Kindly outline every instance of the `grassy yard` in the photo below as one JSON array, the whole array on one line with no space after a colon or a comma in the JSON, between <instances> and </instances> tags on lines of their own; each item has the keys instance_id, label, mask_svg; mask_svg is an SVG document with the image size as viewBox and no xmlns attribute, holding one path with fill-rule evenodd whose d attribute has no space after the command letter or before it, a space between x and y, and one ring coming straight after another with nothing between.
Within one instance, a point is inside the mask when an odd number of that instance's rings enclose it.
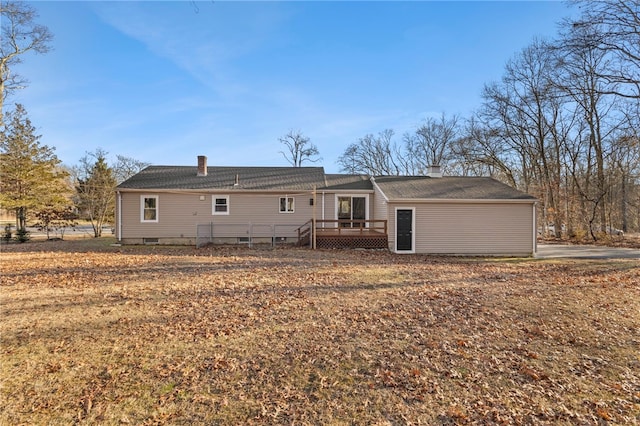
<instances>
[{"instance_id":1,"label":"grassy yard","mask_svg":"<svg viewBox=\"0 0 640 426\"><path fill-rule=\"evenodd\" d=\"M112 247L107 239L3 245L0 255L0 380L0 424L377 424L640 424L640 269L636 261L614 261L448 258L363 251L312 251L305 249L262 249L147 247Z\"/></svg>"}]
</instances>

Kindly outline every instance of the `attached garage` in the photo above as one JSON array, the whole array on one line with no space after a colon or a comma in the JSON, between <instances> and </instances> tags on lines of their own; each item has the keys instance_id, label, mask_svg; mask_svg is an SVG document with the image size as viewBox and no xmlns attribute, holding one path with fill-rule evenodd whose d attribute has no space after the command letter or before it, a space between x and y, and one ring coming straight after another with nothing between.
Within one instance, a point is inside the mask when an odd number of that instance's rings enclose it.
<instances>
[{"instance_id":1,"label":"attached garage","mask_svg":"<svg viewBox=\"0 0 640 426\"><path fill-rule=\"evenodd\" d=\"M511 256L532 256L536 250L535 221L535 198L490 178L464 177L394 177L375 177L374 184L377 198L376 217L387 216L389 233L389 249L397 253L412 253Z\"/></svg>"}]
</instances>

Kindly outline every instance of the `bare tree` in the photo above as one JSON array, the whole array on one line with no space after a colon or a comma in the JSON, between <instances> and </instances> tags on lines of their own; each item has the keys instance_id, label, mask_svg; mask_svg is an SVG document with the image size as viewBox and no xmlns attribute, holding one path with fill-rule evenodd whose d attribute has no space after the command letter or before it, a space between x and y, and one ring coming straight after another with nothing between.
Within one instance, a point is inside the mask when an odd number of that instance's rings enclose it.
<instances>
[{"instance_id":1,"label":"bare tree","mask_svg":"<svg viewBox=\"0 0 640 426\"><path fill-rule=\"evenodd\" d=\"M98 147L94 152L88 152L80 161L79 165L73 168L76 191L75 202L82 218L89 220L93 228L95 237L101 237L104 224L111 223L115 215L115 204L116 186L149 165L148 164L135 159L120 155L116 155L116 161L110 164L107 159L108 152Z\"/></svg>"},{"instance_id":2,"label":"bare tree","mask_svg":"<svg viewBox=\"0 0 640 426\"><path fill-rule=\"evenodd\" d=\"M608 52L597 47L596 41L602 37L593 26L579 26L571 25L566 29L558 43L558 77L555 82L571 102L580 120L582 131L580 138L584 140L572 144L581 150L572 157L579 161L582 167L576 171L573 167L575 185L587 205L589 230L592 238L596 239L595 231L605 233L607 228L607 199L610 199L610 181L607 161L612 155L613 143L624 121L620 107L631 98L617 96L618 87L621 83L605 76L612 67L612 60Z\"/></svg>"},{"instance_id":3,"label":"bare tree","mask_svg":"<svg viewBox=\"0 0 640 426\"><path fill-rule=\"evenodd\" d=\"M609 73L615 61L610 52L597 47L601 36L593 27L570 24L555 42L534 42L508 62L501 82L486 85L483 93L484 103L472 125L465 132L466 138L453 145L454 157L462 156L468 164L488 164L492 175L539 197L539 216L543 228L560 237L564 228L569 235L588 236L594 239L618 226L628 229L634 218L625 211L637 198L635 147L640 106L636 98L617 95L624 83L611 78Z\"/></svg>"},{"instance_id":4,"label":"bare tree","mask_svg":"<svg viewBox=\"0 0 640 426\"><path fill-rule=\"evenodd\" d=\"M120 184L146 167L150 165L150 163L143 162L132 158L120 155L117 155L115 164L113 166L113 174L116 179L116 183Z\"/></svg>"},{"instance_id":5,"label":"bare tree","mask_svg":"<svg viewBox=\"0 0 640 426\"><path fill-rule=\"evenodd\" d=\"M491 176L507 183L514 187L518 186L520 171L518 161L512 161L513 156L509 152L509 147L503 143L499 134L485 125L475 117L471 117L467 122L463 131L463 136L454 144L455 160L451 166L452 174L467 176Z\"/></svg>"},{"instance_id":6,"label":"bare tree","mask_svg":"<svg viewBox=\"0 0 640 426\"><path fill-rule=\"evenodd\" d=\"M640 112L640 0L576 0L571 3L581 6L582 12L578 19L565 21L560 42L563 50L566 79L566 92L571 95L584 119L583 141L577 141L574 145L582 150L574 155L580 166L572 170L577 173L574 178L587 217L589 232L594 240L597 236L594 230L600 233L611 232L615 224L625 230L638 226L632 219L628 209L638 198L637 171L633 157L637 151L637 131Z\"/></svg>"},{"instance_id":7,"label":"bare tree","mask_svg":"<svg viewBox=\"0 0 640 426\"><path fill-rule=\"evenodd\" d=\"M312 143L311 143L309 138L305 136L298 130L296 131L290 130L287 134L279 139L280 143L286 146L286 151L279 151L290 164L294 167L302 167L303 163L308 161L309 162L314 163L321 160L318 148Z\"/></svg>"},{"instance_id":8,"label":"bare tree","mask_svg":"<svg viewBox=\"0 0 640 426\"><path fill-rule=\"evenodd\" d=\"M619 223L623 232L628 232L632 227L638 229L639 222L640 218L633 215L634 210L640 213L640 193L637 182L640 177L640 138L637 134L618 138L613 142L616 147L612 152L611 169L609 176L611 179L611 185L609 189L611 196L611 202L619 208L611 208L612 215L611 220L606 224L613 229L615 224Z\"/></svg>"},{"instance_id":9,"label":"bare tree","mask_svg":"<svg viewBox=\"0 0 640 426\"><path fill-rule=\"evenodd\" d=\"M404 135L405 144L405 148L414 163L412 169L417 171L417 175L426 173L428 167L435 165L442 166L447 172L447 165L453 158L454 153L453 146L459 137L459 118L456 114L448 118L443 112L439 119L428 117L418 128L414 133L408 133Z\"/></svg>"},{"instance_id":10,"label":"bare tree","mask_svg":"<svg viewBox=\"0 0 640 426\"><path fill-rule=\"evenodd\" d=\"M591 48L598 50L608 55L611 65L605 69L599 70L598 76L610 83L618 83L614 86L608 86L608 94L614 94L618 96L640 99L640 0L577 0L572 2L580 6L582 13L577 20L568 21L569 25L575 28L581 28L594 35L591 39Z\"/></svg>"},{"instance_id":11,"label":"bare tree","mask_svg":"<svg viewBox=\"0 0 640 426\"><path fill-rule=\"evenodd\" d=\"M562 171L562 139L568 130L562 128L562 102L553 83L555 78L556 58L550 44L536 40L508 62L501 82L486 85L483 94L484 102L480 116L490 130L490 134L497 136L507 149L503 153L506 157L501 164L515 164L519 174L517 183L519 187L538 196L542 201L539 215L545 225L551 221L554 225L556 236L559 236L562 223L560 197L560 186Z\"/></svg>"},{"instance_id":12,"label":"bare tree","mask_svg":"<svg viewBox=\"0 0 640 426\"><path fill-rule=\"evenodd\" d=\"M25 87L27 81L15 72L14 67L22 62L22 57L26 52L47 53L50 49L49 43L53 40L53 36L46 26L40 25L33 22L38 15L34 8L26 3L15 1L0 1L1 36L0 49L0 124L2 122L4 102L8 95L14 91Z\"/></svg>"},{"instance_id":13,"label":"bare tree","mask_svg":"<svg viewBox=\"0 0 640 426\"><path fill-rule=\"evenodd\" d=\"M413 174L411 168L412 162L402 147L397 144L393 141L394 131L390 129L386 129L377 135L368 134L358 140L358 142L350 144L339 158L338 163L341 167L341 171L352 174L365 174L373 176L380 175L394 175Z\"/></svg>"}]
</instances>

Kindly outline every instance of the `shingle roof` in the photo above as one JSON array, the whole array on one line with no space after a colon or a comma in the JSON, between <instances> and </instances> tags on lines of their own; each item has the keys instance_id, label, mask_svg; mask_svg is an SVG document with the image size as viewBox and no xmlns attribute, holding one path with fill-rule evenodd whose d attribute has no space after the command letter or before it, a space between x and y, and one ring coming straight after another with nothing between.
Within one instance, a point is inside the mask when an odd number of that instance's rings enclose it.
<instances>
[{"instance_id":1,"label":"shingle roof","mask_svg":"<svg viewBox=\"0 0 640 426\"><path fill-rule=\"evenodd\" d=\"M372 190L373 186L369 177L365 175L356 175L334 174L325 174L326 185L323 189L359 190Z\"/></svg>"},{"instance_id":2,"label":"shingle roof","mask_svg":"<svg viewBox=\"0 0 640 426\"><path fill-rule=\"evenodd\" d=\"M207 176L197 176L197 166L149 166L119 185L117 189L160 190L221 190L228 191L237 190L310 191L315 188L321 190L371 190L373 186L368 176L362 175L324 174L324 167L207 167ZM483 177L447 177L435 178L423 176L377 176L374 180L389 200L406 199L455 199L478 200L498 200L503 199L534 200L536 198L491 178Z\"/></svg>"},{"instance_id":3,"label":"shingle roof","mask_svg":"<svg viewBox=\"0 0 640 426\"><path fill-rule=\"evenodd\" d=\"M454 199L477 200L535 200L535 197L517 190L492 178L484 177L445 177L435 178L423 176L380 176L375 178L376 183L389 200L400 199Z\"/></svg>"},{"instance_id":4,"label":"shingle roof","mask_svg":"<svg viewBox=\"0 0 640 426\"><path fill-rule=\"evenodd\" d=\"M130 178L119 185L118 189L133 189L196 190L200 189L243 190L311 190L315 187L323 187L325 183L325 176L323 167L207 167L207 176L197 176L197 166L150 166Z\"/></svg>"}]
</instances>

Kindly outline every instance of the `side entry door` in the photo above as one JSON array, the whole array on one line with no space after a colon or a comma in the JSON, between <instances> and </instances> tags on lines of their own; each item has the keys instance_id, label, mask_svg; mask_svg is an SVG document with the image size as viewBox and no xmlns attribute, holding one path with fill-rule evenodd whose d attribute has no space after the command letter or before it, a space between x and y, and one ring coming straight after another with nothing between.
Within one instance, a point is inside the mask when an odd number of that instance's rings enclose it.
<instances>
[{"instance_id":1,"label":"side entry door","mask_svg":"<svg viewBox=\"0 0 640 426\"><path fill-rule=\"evenodd\" d=\"M413 251L413 209L398 209L396 212L396 251Z\"/></svg>"}]
</instances>

